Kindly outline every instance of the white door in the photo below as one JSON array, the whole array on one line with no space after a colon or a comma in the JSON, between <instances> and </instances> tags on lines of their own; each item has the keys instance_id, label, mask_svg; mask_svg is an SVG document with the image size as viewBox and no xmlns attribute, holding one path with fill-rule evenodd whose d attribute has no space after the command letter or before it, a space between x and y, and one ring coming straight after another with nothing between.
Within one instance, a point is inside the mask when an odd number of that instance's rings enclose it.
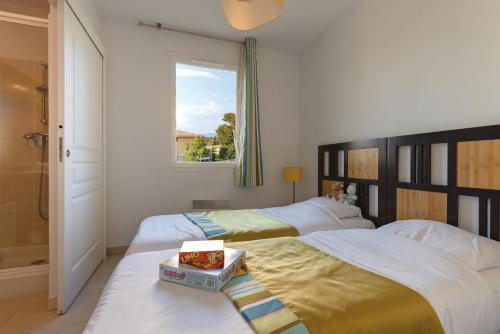
<instances>
[{"instance_id":1,"label":"white door","mask_svg":"<svg viewBox=\"0 0 500 334\"><path fill-rule=\"evenodd\" d=\"M102 169L103 142L102 137L103 103L103 58L70 7L65 2L64 15L64 170L64 225L63 280L64 286L63 297L59 299L59 311L65 312L74 300L103 258L102 219L103 202Z\"/></svg>"}]
</instances>

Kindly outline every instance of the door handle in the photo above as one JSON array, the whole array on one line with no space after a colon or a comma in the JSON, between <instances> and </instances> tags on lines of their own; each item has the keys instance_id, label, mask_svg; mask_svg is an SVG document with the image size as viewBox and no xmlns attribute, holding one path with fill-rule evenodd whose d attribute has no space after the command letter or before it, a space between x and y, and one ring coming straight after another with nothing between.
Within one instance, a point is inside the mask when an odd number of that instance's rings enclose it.
<instances>
[{"instance_id":1,"label":"door handle","mask_svg":"<svg viewBox=\"0 0 500 334\"><path fill-rule=\"evenodd\" d=\"M70 157L70 153L71 154L69 149L67 149L66 152L66 157Z\"/></svg>"},{"instance_id":2,"label":"door handle","mask_svg":"<svg viewBox=\"0 0 500 334\"><path fill-rule=\"evenodd\" d=\"M59 158L59 162L62 162L63 160L63 138L61 137L59 137L58 142L58 147L59 155L58 153Z\"/></svg>"}]
</instances>

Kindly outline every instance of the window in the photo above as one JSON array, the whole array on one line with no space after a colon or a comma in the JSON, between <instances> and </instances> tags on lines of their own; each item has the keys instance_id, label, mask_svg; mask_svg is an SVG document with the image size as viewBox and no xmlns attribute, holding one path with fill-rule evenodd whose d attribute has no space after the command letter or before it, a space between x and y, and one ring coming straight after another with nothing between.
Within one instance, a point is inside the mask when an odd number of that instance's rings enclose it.
<instances>
[{"instance_id":1,"label":"window","mask_svg":"<svg viewBox=\"0 0 500 334\"><path fill-rule=\"evenodd\" d=\"M194 165L198 166L209 165L222 165L233 164L236 156L234 141L236 121L237 73L235 67L230 67L220 64L202 61L187 61L177 60L172 62L172 69L175 74L174 83L175 91L175 98L173 104L175 123L175 155L174 159L176 165Z\"/></svg>"}]
</instances>

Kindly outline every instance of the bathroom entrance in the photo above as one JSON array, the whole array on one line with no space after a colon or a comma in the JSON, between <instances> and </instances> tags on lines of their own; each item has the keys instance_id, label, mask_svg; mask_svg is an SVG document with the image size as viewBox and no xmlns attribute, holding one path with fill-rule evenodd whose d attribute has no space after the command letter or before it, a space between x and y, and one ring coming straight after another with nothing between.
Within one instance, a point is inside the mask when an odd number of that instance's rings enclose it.
<instances>
[{"instance_id":1,"label":"bathroom entrance","mask_svg":"<svg viewBox=\"0 0 500 334\"><path fill-rule=\"evenodd\" d=\"M0 89L0 270L33 266L47 266L49 258L48 187L48 122L48 31L47 26L48 4L41 1L40 7L31 9L30 13L25 12L28 8L19 7L17 12L0 12ZM31 16L27 14L38 14L46 17Z\"/></svg>"}]
</instances>

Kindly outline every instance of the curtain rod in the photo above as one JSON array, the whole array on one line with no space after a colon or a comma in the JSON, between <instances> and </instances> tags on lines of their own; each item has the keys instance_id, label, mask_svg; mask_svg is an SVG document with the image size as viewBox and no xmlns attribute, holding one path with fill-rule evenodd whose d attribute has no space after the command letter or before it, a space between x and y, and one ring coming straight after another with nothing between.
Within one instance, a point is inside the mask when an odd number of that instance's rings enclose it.
<instances>
[{"instance_id":1,"label":"curtain rod","mask_svg":"<svg viewBox=\"0 0 500 334\"><path fill-rule=\"evenodd\" d=\"M146 27L153 28L158 30L162 30L180 33L200 37L208 38L213 39L240 44L244 43L242 41L210 35L191 31L183 30L179 28L170 27L166 26L161 23L149 24L151 23L146 23L139 21L138 22L138 26L141 27L141 26Z\"/></svg>"}]
</instances>

